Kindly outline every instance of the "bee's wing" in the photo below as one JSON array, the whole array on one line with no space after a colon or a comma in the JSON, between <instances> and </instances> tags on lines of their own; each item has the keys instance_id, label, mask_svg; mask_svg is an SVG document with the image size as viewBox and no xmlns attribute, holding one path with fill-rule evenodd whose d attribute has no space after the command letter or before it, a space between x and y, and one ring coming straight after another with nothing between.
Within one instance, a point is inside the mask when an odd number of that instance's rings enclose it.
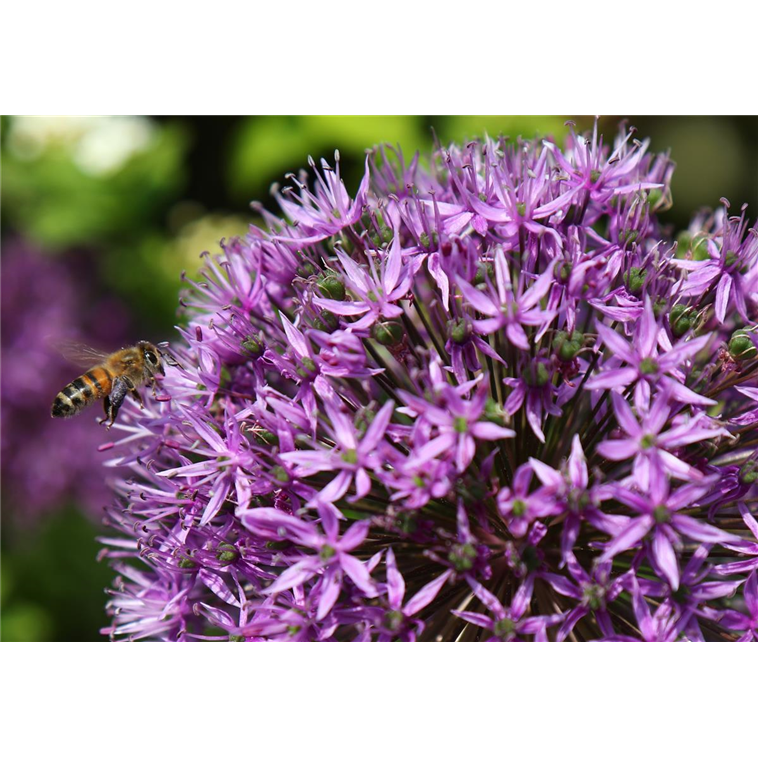
<instances>
[{"instance_id":1,"label":"bee's wing","mask_svg":"<svg viewBox=\"0 0 758 757\"><path fill-rule=\"evenodd\" d=\"M103 362L108 358L110 353L105 352L85 344L72 340L59 340L51 342L51 346L69 362L81 368L90 368Z\"/></svg>"}]
</instances>

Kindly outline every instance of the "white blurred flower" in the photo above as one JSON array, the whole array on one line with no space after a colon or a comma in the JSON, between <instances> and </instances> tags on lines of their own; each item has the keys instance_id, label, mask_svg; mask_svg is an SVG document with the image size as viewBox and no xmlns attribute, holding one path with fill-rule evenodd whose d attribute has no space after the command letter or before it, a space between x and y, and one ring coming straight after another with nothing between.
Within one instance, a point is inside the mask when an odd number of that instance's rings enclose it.
<instances>
[{"instance_id":1,"label":"white blurred flower","mask_svg":"<svg viewBox=\"0 0 758 757\"><path fill-rule=\"evenodd\" d=\"M19 159L34 160L51 147L70 150L73 161L82 172L96 176L106 175L117 171L134 155L145 150L156 134L156 125L144 116L84 116L20 116L12 119L9 131L8 147Z\"/></svg>"}]
</instances>

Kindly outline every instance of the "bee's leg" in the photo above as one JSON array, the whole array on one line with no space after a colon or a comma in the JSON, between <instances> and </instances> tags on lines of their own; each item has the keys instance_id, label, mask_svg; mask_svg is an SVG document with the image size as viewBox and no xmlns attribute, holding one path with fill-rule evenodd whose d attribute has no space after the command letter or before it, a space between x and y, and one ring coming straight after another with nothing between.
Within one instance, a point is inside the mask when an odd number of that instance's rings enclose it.
<instances>
[{"instance_id":1,"label":"bee's leg","mask_svg":"<svg viewBox=\"0 0 758 757\"><path fill-rule=\"evenodd\" d=\"M119 410L124 401L126 395L129 390L129 386L127 382L122 376L114 380L110 396L105 398L104 405L106 413L106 420L109 421L108 428L111 428L115 421Z\"/></svg>"},{"instance_id":2,"label":"bee's leg","mask_svg":"<svg viewBox=\"0 0 758 757\"><path fill-rule=\"evenodd\" d=\"M110 398L107 394L104 398L104 402L103 404L105 416L102 420L99 421L100 425L106 424L110 418L111 410L110 412L111 405Z\"/></svg>"},{"instance_id":3,"label":"bee's leg","mask_svg":"<svg viewBox=\"0 0 758 757\"><path fill-rule=\"evenodd\" d=\"M140 394L134 383L129 379L123 376L123 380L126 382L129 392L132 396L139 404L140 408L144 409L144 405Z\"/></svg>"}]
</instances>

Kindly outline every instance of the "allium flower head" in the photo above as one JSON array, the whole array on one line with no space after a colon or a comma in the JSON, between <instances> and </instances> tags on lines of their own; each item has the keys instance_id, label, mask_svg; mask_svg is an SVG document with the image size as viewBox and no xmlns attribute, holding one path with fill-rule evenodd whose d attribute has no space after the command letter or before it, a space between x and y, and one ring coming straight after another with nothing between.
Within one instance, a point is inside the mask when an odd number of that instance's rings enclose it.
<instances>
[{"instance_id":1,"label":"allium flower head","mask_svg":"<svg viewBox=\"0 0 758 757\"><path fill-rule=\"evenodd\" d=\"M175 640L749 640L755 638L758 462L758 360L755 229L723 212L698 220L686 245L658 222L656 212L670 203L671 162L624 132L608 147L596 126L589 137L572 132L563 148L551 140L480 140L434 152L428 169L385 147L371 152L357 194L349 195L337 159L277 193L284 217L260 209L267 227L223 244L223 254L206 259L205 277L182 298L188 322L173 348L182 367L169 367L163 386L171 402L124 406L107 464L123 474L109 520L123 535L106 537L104 553L119 573L109 604L112 637Z\"/></svg>"}]
</instances>

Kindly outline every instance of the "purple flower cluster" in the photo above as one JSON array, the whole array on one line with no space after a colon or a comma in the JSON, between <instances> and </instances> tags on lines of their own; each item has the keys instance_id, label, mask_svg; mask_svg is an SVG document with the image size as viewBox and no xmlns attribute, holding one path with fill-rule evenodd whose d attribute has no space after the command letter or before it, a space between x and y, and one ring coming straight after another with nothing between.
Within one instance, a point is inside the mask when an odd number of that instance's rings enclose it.
<instances>
[{"instance_id":1,"label":"purple flower cluster","mask_svg":"<svg viewBox=\"0 0 758 757\"><path fill-rule=\"evenodd\" d=\"M126 405L114 431L112 467L125 472L109 517L122 534L102 539L118 576L109 601L113 638L179 640L758 640L758 337L758 233L727 210L701 215L677 238L656 217L670 202L671 161L624 131L610 148L593 134L570 134L562 150L554 141L487 139L436 151L427 168L383 147L370 153L356 197L349 197L338 168L323 162L278 195L282 216L258 208L266 225L226 244L183 298L189 322L174 350L182 368L169 368L163 387L171 402Z\"/></svg>"}]
</instances>

